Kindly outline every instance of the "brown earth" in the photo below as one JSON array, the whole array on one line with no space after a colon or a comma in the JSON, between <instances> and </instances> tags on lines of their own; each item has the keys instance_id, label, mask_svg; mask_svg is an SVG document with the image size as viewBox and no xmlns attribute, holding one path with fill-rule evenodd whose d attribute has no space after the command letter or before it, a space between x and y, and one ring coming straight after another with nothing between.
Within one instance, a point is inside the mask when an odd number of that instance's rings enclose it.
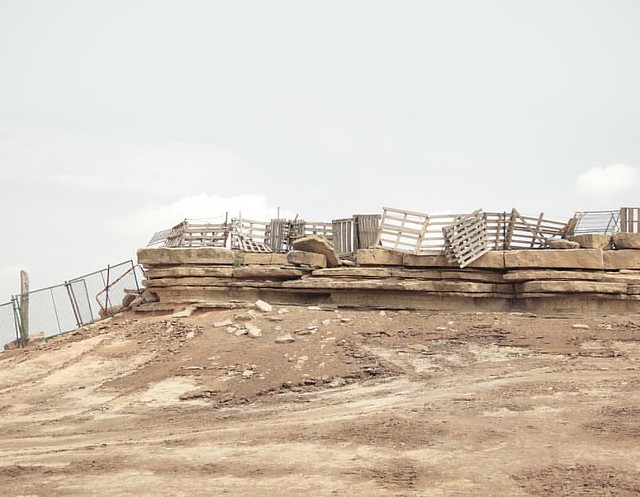
<instances>
[{"instance_id":1,"label":"brown earth","mask_svg":"<svg viewBox=\"0 0 640 497\"><path fill-rule=\"evenodd\" d=\"M218 310L187 317L120 318L0 355L0 494L16 496L156 495L313 496L541 496L640 496L640 318L556 319L513 313L454 314L315 310L290 306L287 313L258 314L250 323L262 329L262 337L237 336L213 325L214 321L247 319L247 310ZM280 344L274 339L290 332L296 341ZM588 329L574 329L572 324L588 324Z\"/></svg>"}]
</instances>

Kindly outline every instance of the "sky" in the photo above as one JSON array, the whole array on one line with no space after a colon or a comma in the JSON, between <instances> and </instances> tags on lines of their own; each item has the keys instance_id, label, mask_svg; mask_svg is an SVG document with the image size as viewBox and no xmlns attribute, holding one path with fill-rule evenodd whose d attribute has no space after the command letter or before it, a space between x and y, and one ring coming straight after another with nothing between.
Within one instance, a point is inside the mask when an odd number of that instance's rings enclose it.
<instances>
[{"instance_id":1,"label":"sky","mask_svg":"<svg viewBox=\"0 0 640 497\"><path fill-rule=\"evenodd\" d=\"M322 222L359 213L381 213L384 206L429 213L509 210L515 206L522 213L566 220L574 211L639 206L640 171L640 1L616 0L299 1L133 0L0 0L0 213L2 224L0 251L0 304L19 291L19 270L28 270L32 289L48 286L132 258L154 233L188 218L223 218L225 213L263 220L281 215Z\"/></svg>"}]
</instances>

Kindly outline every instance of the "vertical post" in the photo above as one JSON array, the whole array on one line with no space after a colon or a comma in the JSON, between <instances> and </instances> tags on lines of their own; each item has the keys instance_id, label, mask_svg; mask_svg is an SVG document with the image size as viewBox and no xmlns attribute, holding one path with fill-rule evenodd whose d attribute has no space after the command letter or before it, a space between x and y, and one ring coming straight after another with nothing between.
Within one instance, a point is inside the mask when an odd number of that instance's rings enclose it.
<instances>
[{"instance_id":1,"label":"vertical post","mask_svg":"<svg viewBox=\"0 0 640 497\"><path fill-rule=\"evenodd\" d=\"M105 304L106 310L108 315L110 307L109 302L109 295L110 275L110 265L108 265L107 268L107 277L105 291L106 289Z\"/></svg>"},{"instance_id":2,"label":"vertical post","mask_svg":"<svg viewBox=\"0 0 640 497\"><path fill-rule=\"evenodd\" d=\"M64 285L67 291L70 302L75 318L77 326L81 327L83 324L75 294L72 286L69 282L65 282ZM60 332L62 332L61 328L59 326Z\"/></svg>"},{"instance_id":3,"label":"vertical post","mask_svg":"<svg viewBox=\"0 0 640 497\"><path fill-rule=\"evenodd\" d=\"M140 287L137 276L136 271L135 265L132 260L130 261L132 269L131 270L133 274L136 287L136 290L140 291Z\"/></svg>"},{"instance_id":4,"label":"vertical post","mask_svg":"<svg viewBox=\"0 0 640 497\"><path fill-rule=\"evenodd\" d=\"M21 288L21 292L19 306L21 322L21 329L22 339L25 344L28 340L29 334L29 278L28 273L24 270L20 270Z\"/></svg>"},{"instance_id":5,"label":"vertical post","mask_svg":"<svg viewBox=\"0 0 640 497\"><path fill-rule=\"evenodd\" d=\"M16 334L16 343L20 346L24 346L23 336L22 329L22 320L18 303L15 297L12 295L11 300L14 317L14 322Z\"/></svg>"}]
</instances>

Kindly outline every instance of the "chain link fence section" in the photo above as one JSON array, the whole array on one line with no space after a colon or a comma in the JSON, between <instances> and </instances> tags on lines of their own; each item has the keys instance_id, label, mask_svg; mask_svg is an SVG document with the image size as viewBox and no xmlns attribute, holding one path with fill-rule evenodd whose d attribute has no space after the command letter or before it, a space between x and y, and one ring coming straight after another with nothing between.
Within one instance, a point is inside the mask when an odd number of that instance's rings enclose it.
<instances>
[{"instance_id":1,"label":"chain link fence section","mask_svg":"<svg viewBox=\"0 0 640 497\"><path fill-rule=\"evenodd\" d=\"M117 311L122 302L127 290L139 290L139 281L136 267L131 260L73 279L68 282L75 300L80 320L84 325L100 319Z\"/></svg>"},{"instance_id":2,"label":"chain link fence section","mask_svg":"<svg viewBox=\"0 0 640 497\"><path fill-rule=\"evenodd\" d=\"M72 296L66 283L54 286L29 292L28 296L29 304L29 313L28 318L29 334L34 335L42 332L46 338L75 329L79 325ZM26 298L26 295L22 295L21 298Z\"/></svg>"},{"instance_id":3,"label":"chain link fence section","mask_svg":"<svg viewBox=\"0 0 640 497\"><path fill-rule=\"evenodd\" d=\"M19 338L19 330L16 318L16 309L14 306L14 302L8 302L4 304L0 304L0 353L6 344L15 341Z\"/></svg>"},{"instance_id":4,"label":"chain link fence section","mask_svg":"<svg viewBox=\"0 0 640 497\"><path fill-rule=\"evenodd\" d=\"M31 336L41 333L47 338L73 330L80 326L88 324L118 312L121 308L122 301L127 291L139 292L140 269L130 260L68 281L62 284L32 291L27 294L15 296L11 302L0 305L0 352L6 343L19 339L23 319L28 322L28 329ZM28 301L28 316L21 316L20 302Z\"/></svg>"}]
</instances>

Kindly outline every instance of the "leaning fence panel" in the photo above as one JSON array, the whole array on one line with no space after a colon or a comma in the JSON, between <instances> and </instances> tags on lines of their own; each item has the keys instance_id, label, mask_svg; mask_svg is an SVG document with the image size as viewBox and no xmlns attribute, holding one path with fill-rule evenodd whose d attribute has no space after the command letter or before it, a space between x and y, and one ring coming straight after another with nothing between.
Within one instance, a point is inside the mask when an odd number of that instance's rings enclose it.
<instances>
[{"instance_id":1,"label":"leaning fence panel","mask_svg":"<svg viewBox=\"0 0 640 497\"><path fill-rule=\"evenodd\" d=\"M46 337L53 336L74 329L78 326L78 316L71 296L67 285L63 284L30 292L28 295L29 303L29 314L28 319L30 335L41 333ZM27 297L26 295L20 295L21 299Z\"/></svg>"},{"instance_id":2,"label":"leaning fence panel","mask_svg":"<svg viewBox=\"0 0 640 497\"><path fill-rule=\"evenodd\" d=\"M135 267L132 261L127 261L75 279L69 282L74 291L81 319L84 324L108 315L118 310L127 289L138 289L138 278L135 271Z\"/></svg>"}]
</instances>

